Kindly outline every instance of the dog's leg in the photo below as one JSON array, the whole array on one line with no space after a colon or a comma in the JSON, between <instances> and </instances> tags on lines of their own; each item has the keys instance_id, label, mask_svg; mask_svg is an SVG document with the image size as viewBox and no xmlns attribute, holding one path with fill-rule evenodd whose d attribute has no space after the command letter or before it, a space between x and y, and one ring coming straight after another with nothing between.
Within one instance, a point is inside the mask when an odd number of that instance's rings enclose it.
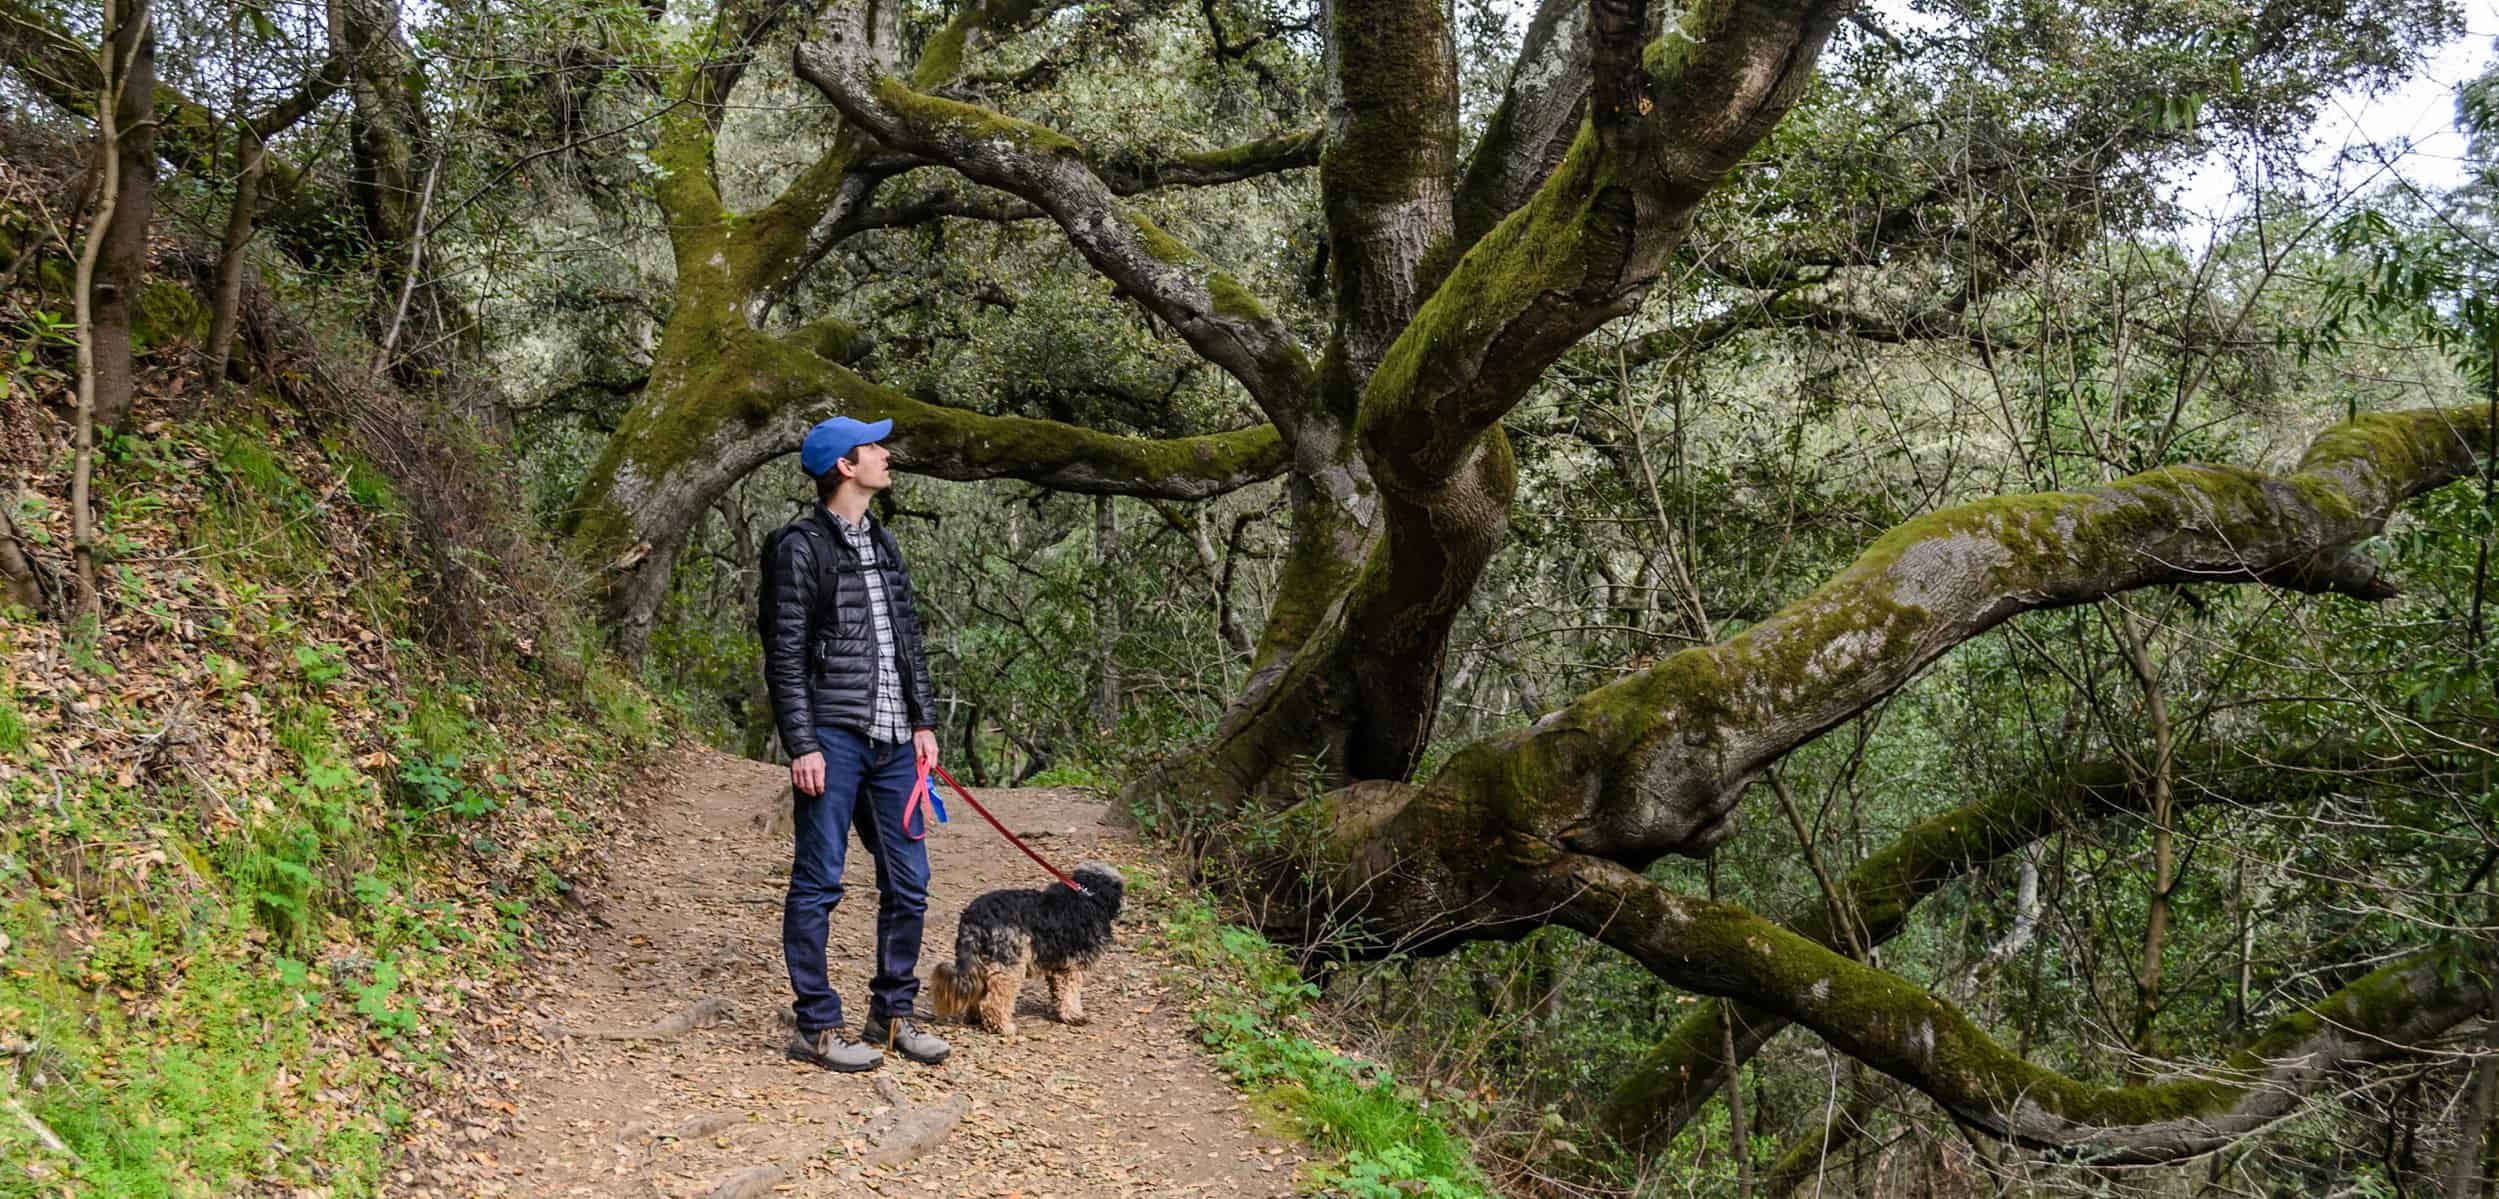
<instances>
[{"instance_id":1,"label":"dog's leg","mask_svg":"<svg viewBox=\"0 0 2499 1199\"><path fill-rule=\"evenodd\" d=\"M1057 1017L1063 1024L1082 1025L1089 1021L1082 1009L1081 993L1086 971L1080 966L1070 966L1050 971L1047 976Z\"/></svg>"},{"instance_id":2,"label":"dog's leg","mask_svg":"<svg viewBox=\"0 0 2499 1199\"><path fill-rule=\"evenodd\" d=\"M977 1001L979 1023L1002 1036L1015 1036L1014 1010L1027 973L1027 962L1020 960L1012 965L983 964L978 981L981 991Z\"/></svg>"}]
</instances>

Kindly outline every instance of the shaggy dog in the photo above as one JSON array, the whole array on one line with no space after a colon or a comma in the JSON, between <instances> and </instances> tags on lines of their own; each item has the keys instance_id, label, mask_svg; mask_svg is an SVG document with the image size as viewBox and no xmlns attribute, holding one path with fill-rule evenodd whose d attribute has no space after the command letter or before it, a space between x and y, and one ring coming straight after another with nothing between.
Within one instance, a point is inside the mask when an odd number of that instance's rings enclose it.
<instances>
[{"instance_id":1,"label":"shaggy dog","mask_svg":"<svg viewBox=\"0 0 2499 1199\"><path fill-rule=\"evenodd\" d=\"M1029 968L1037 967L1049 985L1058 1019L1073 1026L1086 1023L1080 997L1086 971L1107 951L1124 890L1123 877L1109 863L1090 861L1077 867L1073 877L1084 889L1082 893L1057 883L1038 889L1000 889L977 896L964 910L959 921L954 962L937 964L930 979L938 1019L972 1019L995 1034L1014 1035L1014 1007Z\"/></svg>"}]
</instances>

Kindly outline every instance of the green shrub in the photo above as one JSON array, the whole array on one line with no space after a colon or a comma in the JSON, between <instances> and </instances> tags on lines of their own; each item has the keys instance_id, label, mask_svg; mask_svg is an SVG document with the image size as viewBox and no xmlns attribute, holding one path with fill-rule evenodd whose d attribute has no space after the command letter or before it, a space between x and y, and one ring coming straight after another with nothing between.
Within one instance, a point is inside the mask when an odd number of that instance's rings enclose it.
<instances>
[{"instance_id":1,"label":"green shrub","mask_svg":"<svg viewBox=\"0 0 2499 1199\"><path fill-rule=\"evenodd\" d=\"M598 729L621 749L646 747L656 741L664 730L660 713L648 696L630 677L601 656L591 659L583 676L583 696Z\"/></svg>"},{"instance_id":2,"label":"green shrub","mask_svg":"<svg viewBox=\"0 0 2499 1199\"><path fill-rule=\"evenodd\" d=\"M1105 789L1110 785L1108 777L1097 767L1086 763L1068 763L1053 766L1032 776L1024 785L1032 787L1065 787Z\"/></svg>"}]
</instances>

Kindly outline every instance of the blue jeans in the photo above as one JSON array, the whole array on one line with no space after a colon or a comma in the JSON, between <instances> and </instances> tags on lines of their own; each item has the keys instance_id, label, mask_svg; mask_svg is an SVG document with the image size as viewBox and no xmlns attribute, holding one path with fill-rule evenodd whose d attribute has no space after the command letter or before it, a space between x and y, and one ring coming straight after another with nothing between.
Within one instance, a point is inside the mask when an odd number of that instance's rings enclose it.
<instances>
[{"instance_id":1,"label":"blue jeans","mask_svg":"<svg viewBox=\"0 0 2499 1199\"><path fill-rule=\"evenodd\" d=\"M843 1024L841 1001L828 979L826 955L829 916L845 892L843 877L849 831L854 827L875 861L878 893L876 971L870 987L870 1016L911 1015L919 986L915 973L922 940L930 874L924 843L904 834L904 805L917 775L915 747L878 742L847 728L818 727L814 731L825 761L825 785L820 795L808 796L793 790L795 847L783 918L784 953L793 994L795 1023L803 1034Z\"/></svg>"}]
</instances>

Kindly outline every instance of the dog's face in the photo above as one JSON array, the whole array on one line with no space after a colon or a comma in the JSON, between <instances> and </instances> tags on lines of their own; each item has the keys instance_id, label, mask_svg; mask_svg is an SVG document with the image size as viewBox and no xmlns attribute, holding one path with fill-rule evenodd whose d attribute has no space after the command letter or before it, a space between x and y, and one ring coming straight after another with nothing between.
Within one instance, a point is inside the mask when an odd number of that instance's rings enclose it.
<instances>
[{"instance_id":1,"label":"dog's face","mask_svg":"<svg viewBox=\"0 0 2499 1199\"><path fill-rule=\"evenodd\" d=\"M1124 897L1124 879L1115 866L1103 861L1088 861L1079 865L1073 872L1074 879L1085 889L1092 901L1103 906L1110 917L1116 917Z\"/></svg>"}]
</instances>

